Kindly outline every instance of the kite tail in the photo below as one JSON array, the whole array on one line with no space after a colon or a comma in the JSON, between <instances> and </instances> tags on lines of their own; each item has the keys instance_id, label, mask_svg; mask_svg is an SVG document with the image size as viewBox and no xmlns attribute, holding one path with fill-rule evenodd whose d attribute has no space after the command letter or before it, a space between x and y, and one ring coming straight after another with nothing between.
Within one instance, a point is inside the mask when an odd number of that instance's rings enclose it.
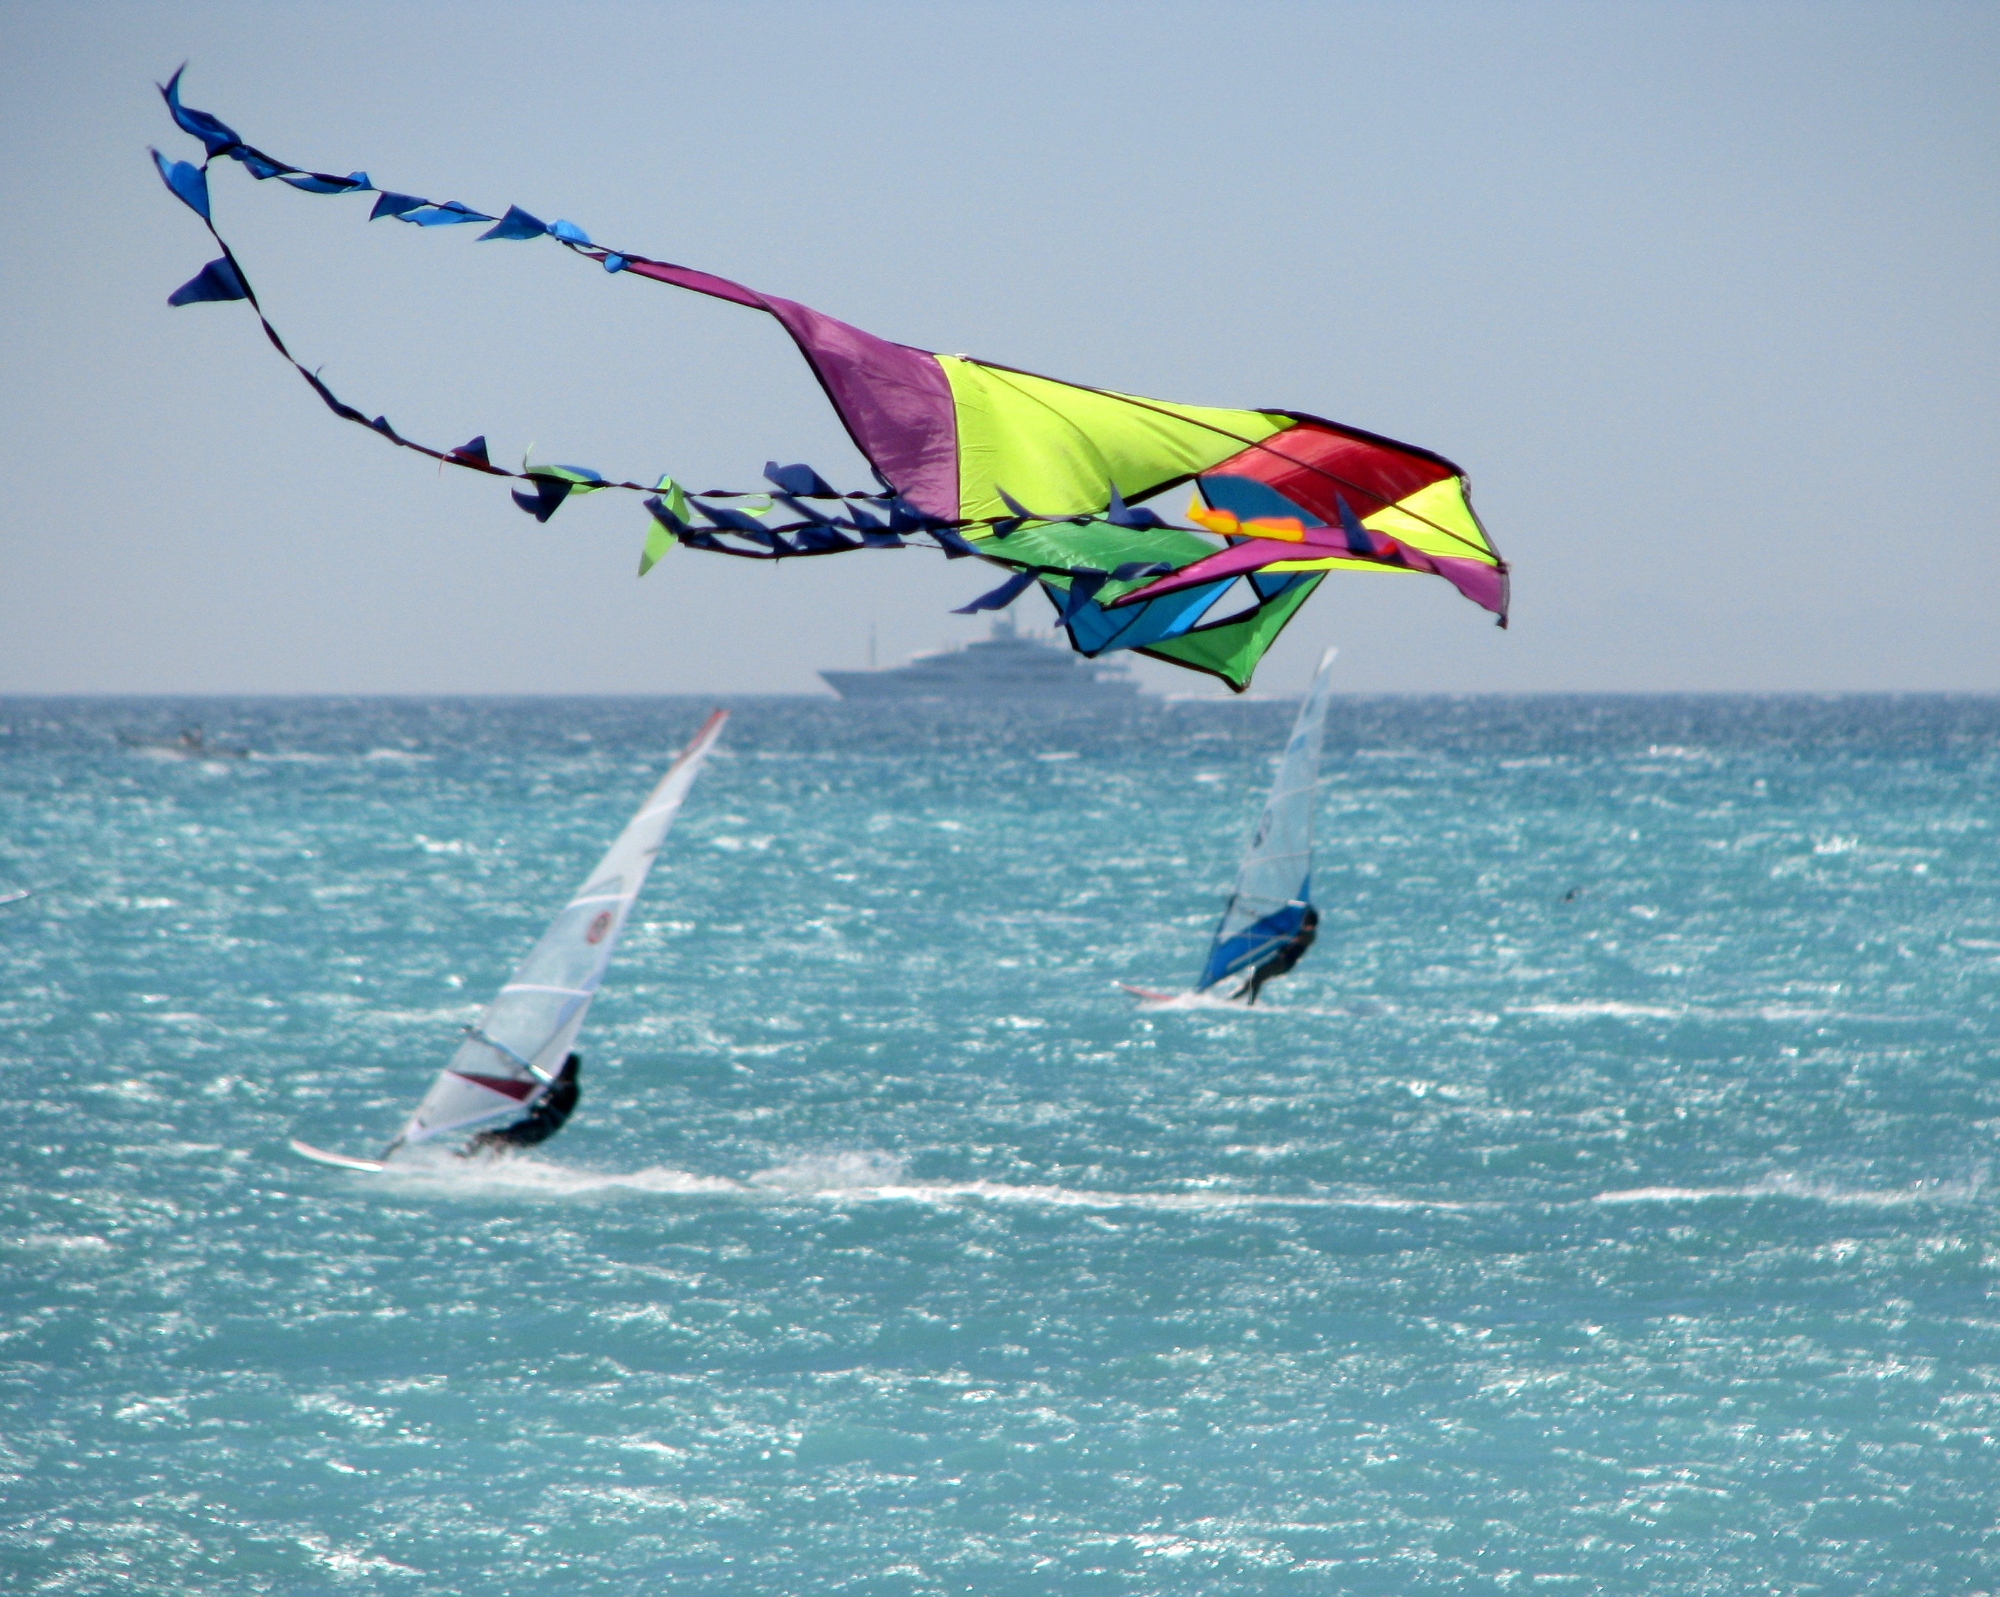
<instances>
[{"instance_id":1,"label":"kite tail","mask_svg":"<svg viewBox=\"0 0 2000 1597\"><path fill-rule=\"evenodd\" d=\"M589 468L527 462L517 471L493 462L483 434L455 447L438 448L400 432L384 415L371 416L342 399L320 375L297 358L266 312L241 261L215 224L208 187L209 172L215 159L237 160L259 182L275 177L304 192L327 194L376 193L370 220L387 216L421 226L491 222L482 239L527 239L545 235L613 272L632 266L714 296L774 311L778 304L730 282L599 247L574 223L544 223L515 205L498 219L455 201L439 202L377 188L363 171L340 177L291 166L244 142L218 118L180 103L182 68L160 90L178 126L203 141L206 155L199 165L151 153L165 185L197 215L221 254L168 297L170 306L241 300L252 309L269 343L334 414L430 460L527 485L512 495L518 506L545 524L572 494L614 489L650 495L655 527L694 547L748 559L800 558L864 548L900 548L921 533L954 559L975 552L956 529L986 523L937 517L912 507L885 478L881 490L836 491L810 466L767 464L766 474L781 491L775 497L761 491L714 489L692 494L664 475L650 483L608 478ZM808 499L837 502L842 513L828 516L803 503ZM797 519L760 521L780 504ZM658 559L651 539L642 572ZM887 507L887 525L869 507ZM742 509L708 501L746 501ZM691 509L707 526L685 519Z\"/></svg>"},{"instance_id":2,"label":"kite tail","mask_svg":"<svg viewBox=\"0 0 2000 1597\"><path fill-rule=\"evenodd\" d=\"M152 154L167 188L195 212L222 254L168 298L171 305L240 299L252 307L269 342L333 413L427 459L527 485L513 494L516 505L545 524L572 495L610 489L646 494L657 533L704 550L749 559L801 558L865 548L899 548L921 535L953 560L972 555L1031 576L1103 577L1094 567L1011 559L995 548L974 548L964 534L1006 536L1023 525L1089 524L1091 516L1038 516L1013 505L1006 515L948 517L923 508L877 467L881 490L839 491L809 466L767 464L766 476L780 492L720 489L688 492L664 474L651 483L609 478L590 468L527 462L517 471L493 462L484 434L452 448L438 448L402 434L384 415L371 416L340 398L319 373L297 360L262 306L241 263L214 223L207 176L215 159L236 160L259 182L275 178L302 192L327 195L374 193L370 221L386 217L423 227L490 223L480 240L526 240L545 236L613 273L626 271L771 314L790 331L853 433L853 395L834 392L851 385L823 356L836 345L851 346L876 367L897 367L899 355L931 360L926 353L880 339L798 304L704 272L601 246L571 221L544 222L515 204L498 219L455 200L441 202L377 187L364 171L337 176L296 167L246 143L221 119L182 104L178 93L184 66L160 90L177 125L205 144L200 166ZM828 516L808 507L804 500L834 501L841 513ZM763 520L780 504L797 519ZM659 558L652 537L642 573ZM872 507L887 509L886 524ZM744 501L740 507L710 501Z\"/></svg>"}]
</instances>

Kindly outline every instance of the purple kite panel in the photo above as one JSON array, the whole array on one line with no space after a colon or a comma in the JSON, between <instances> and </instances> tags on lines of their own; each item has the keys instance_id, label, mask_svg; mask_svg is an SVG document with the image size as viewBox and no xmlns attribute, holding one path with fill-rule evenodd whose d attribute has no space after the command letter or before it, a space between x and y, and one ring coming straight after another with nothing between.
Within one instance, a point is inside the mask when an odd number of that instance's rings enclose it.
<instances>
[{"instance_id":1,"label":"purple kite panel","mask_svg":"<svg viewBox=\"0 0 2000 1597\"><path fill-rule=\"evenodd\" d=\"M954 406L949 383L934 354L889 341L793 301L766 295L706 272L628 256L626 271L750 307L765 310L781 323L805 355L857 445L911 505L926 514L952 520L959 515L958 454Z\"/></svg>"}]
</instances>

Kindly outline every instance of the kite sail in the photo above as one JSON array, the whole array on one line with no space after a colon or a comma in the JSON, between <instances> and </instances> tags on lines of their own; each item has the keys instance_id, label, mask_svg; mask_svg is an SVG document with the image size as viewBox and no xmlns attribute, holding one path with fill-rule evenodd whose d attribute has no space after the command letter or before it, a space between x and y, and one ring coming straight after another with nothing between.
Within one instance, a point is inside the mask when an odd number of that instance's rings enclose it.
<instances>
[{"instance_id":1,"label":"kite sail","mask_svg":"<svg viewBox=\"0 0 2000 1597\"><path fill-rule=\"evenodd\" d=\"M380 1159L358 1161L293 1142L303 1156L349 1168L376 1169L400 1148L512 1124L530 1113L555 1082L606 973L619 934L665 837L729 714L718 709L710 715L600 861L481 1016Z\"/></svg>"},{"instance_id":2,"label":"kite sail","mask_svg":"<svg viewBox=\"0 0 2000 1597\"><path fill-rule=\"evenodd\" d=\"M1335 650L1327 650L1297 717L1274 783L1239 870L1233 893L1218 925L1196 989L1204 994L1257 965L1299 932L1310 903L1313 810Z\"/></svg>"},{"instance_id":3,"label":"kite sail","mask_svg":"<svg viewBox=\"0 0 2000 1597\"><path fill-rule=\"evenodd\" d=\"M178 71L162 91L176 124L205 146L201 165L153 155L166 186L199 215L223 253L169 298L169 304L247 300L274 346L336 414L443 463L523 482L513 499L545 523L570 495L616 488L644 493L651 519L640 575L677 544L752 559L793 558L928 542L952 558L975 556L1013 574L963 610L1001 609L1040 584L1077 651L1090 657L1125 648L1216 676L1242 692L1263 654L1328 572L1415 572L1440 576L1506 624L1509 573L1472 509L1465 472L1442 455L1298 411L1219 408L1172 403L1057 380L996 363L893 343L802 305L708 273L600 245L570 221L545 222L515 205L499 215L377 187L364 171L342 177L293 167L249 145L216 117L181 104ZM494 464L484 434L450 450L419 443L343 401L286 347L212 218L209 165L220 158L313 195L375 194L370 214L426 228L487 223L480 240L551 239L608 271L677 287L770 314L792 337L880 486L843 494L807 465L766 464L771 492L691 491L665 474L649 483L611 479L592 469L524 461L518 472ZM1191 483L1190 527L1171 526L1141 500Z\"/></svg>"}]
</instances>

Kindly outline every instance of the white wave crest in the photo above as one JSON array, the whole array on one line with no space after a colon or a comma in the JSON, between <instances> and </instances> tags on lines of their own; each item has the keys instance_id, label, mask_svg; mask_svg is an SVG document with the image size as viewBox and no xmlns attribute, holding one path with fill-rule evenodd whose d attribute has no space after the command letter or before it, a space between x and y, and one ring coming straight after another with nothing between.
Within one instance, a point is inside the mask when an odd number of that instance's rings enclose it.
<instances>
[{"instance_id":1,"label":"white wave crest","mask_svg":"<svg viewBox=\"0 0 2000 1597\"><path fill-rule=\"evenodd\" d=\"M1918 1204L1962 1204L1977 1201L1984 1183L1979 1179L1922 1181L1903 1188L1855 1189L1788 1175L1777 1175L1744 1185L1708 1187L1655 1186L1599 1193L1592 1201L1599 1204L1679 1203L1718 1201L1753 1201L1780 1199L1838 1206L1897 1207Z\"/></svg>"},{"instance_id":2,"label":"white wave crest","mask_svg":"<svg viewBox=\"0 0 2000 1597\"><path fill-rule=\"evenodd\" d=\"M1227 997L1192 991L1169 994L1135 989L1123 983L1115 983L1138 1001L1139 1010L1147 1012L1219 1012L1237 1016L1285 1015L1337 1019L1393 1013L1395 1007L1370 1000L1360 1000L1348 1007L1316 1007L1264 1002L1252 1005Z\"/></svg>"},{"instance_id":3,"label":"white wave crest","mask_svg":"<svg viewBox=\"0 0 2000 1597\"><path fill-rule=\"evenodd\" d=\"M1566 1002L1543 1002L1508 1007L1506 1013L1516 1015L1530 1015L1561 1019L1610 1017L1616 1018L1677 1019L1688 1013L1683 1006L1646 1005L1612 1000Z\"/></svg>"},{"instance_id":4,"label":"white wave crest","mask_svg":"<svg viewBox=\"0 0 2000 1597\"><path fill-rule=\"evenodd\" d=\"M397 1156L376 1179L401 1187L460 1195L487 1195L569 1197L616 1190L675 1196L739 1194L747 1190L741 1183L722 1177L706 1176L662 1166L651 1166L625 1173L555 1163L520 1152L465 1157L428 1148Z\"/></svg>"},{"instance_id":5,"label":"white wave crest","mask_svg":"<svg viewBox=\"0 0 2000 1597\"><path fill-rule=\"evenodd\" d=\"M872 1192L901 1182L907 1161L897 1156L877 1151L845 1151L826 1154L810 1155L756 1173L749 1178L751 1186L770 1191L812 1193Z\"/></svg>"},{"instance_id":6,"label":"white wave crest","mask_svg":"<svg viewBox=\"0 0 2000 1597\"><path fill-rule=\"evenodd\" d=\"M1071 1188L1050 1184L1018 1184L989 1181L913 1181L905 1178L905 1160L880 1152L849 1152L805 1157L751 1176L751 1187L785 1195L876 1202L902 1202L954 1205L970 1202L1092 1209L1130 1209L1180 1211L1291 1209L1456 1210L1467 1204L1373 1194L1333 1195L1272 1195L1212 1191L1135 1193Z\"/></svg>"},{"instance_id":7,"label":"white wave crest","mask_svg":"<svg viewBox=\"0 0 2000 1597\"><path fill-rule=\"evenodd\" d=\"M400 1154L375 1178L408 1195L425 1192L437 1195L564 1198L623 1190L669 1197L727 1197L782 1201L815 1201L924 1204L943 1207L973 1204L1016 1205L1093 1210L1188 1212L1299 1210L1458 1211L1482 1205L1372 1193L1284 1195L1218 1191L1128 1192L1069 1188L1054 1184L910 1180L902 1157L869 1149L809 1155L760 1171L743 1181L656 1166L625 1173L557 1164L522 1152L469 1158L427 1147Z\"/></svg>"}]
</instances>

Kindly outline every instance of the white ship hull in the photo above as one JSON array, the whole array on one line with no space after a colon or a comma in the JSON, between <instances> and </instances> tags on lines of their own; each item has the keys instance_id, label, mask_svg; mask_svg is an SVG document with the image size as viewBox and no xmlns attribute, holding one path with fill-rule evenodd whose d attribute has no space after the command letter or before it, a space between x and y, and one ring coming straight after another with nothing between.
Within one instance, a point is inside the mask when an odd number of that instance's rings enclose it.
<instances>
[{"instance_id":1,"label":"white ship hull","mask_svg":"<svg viewBox=\"0 0 2000 1597\"><path fill-rule=\"evenodd\" d=\"M1139 696L1138 684L1121 670L1088 661L1065 648L1021 636L1007 623L999 624L991 637L956 650L918 656L902 667L883 670L849 671L823 670L818 675L844 700L862 702L956 702L1127 705Z\"/></svg>"},{"instance_id":2,"label":"white ship hull","mask_svg":"<svg viewBox=\"0 0 2000 1597\"><path fill-rule=\"evenodd\" d=\"M819 676L845 701L942 701L1102 703L1129 703L1139 695L1137 685L1129 680L1101 682L1092 679L1053 683L937 679L913 680L901 670L877 671L820 671Z\"/></svg>"}]
</instances>

